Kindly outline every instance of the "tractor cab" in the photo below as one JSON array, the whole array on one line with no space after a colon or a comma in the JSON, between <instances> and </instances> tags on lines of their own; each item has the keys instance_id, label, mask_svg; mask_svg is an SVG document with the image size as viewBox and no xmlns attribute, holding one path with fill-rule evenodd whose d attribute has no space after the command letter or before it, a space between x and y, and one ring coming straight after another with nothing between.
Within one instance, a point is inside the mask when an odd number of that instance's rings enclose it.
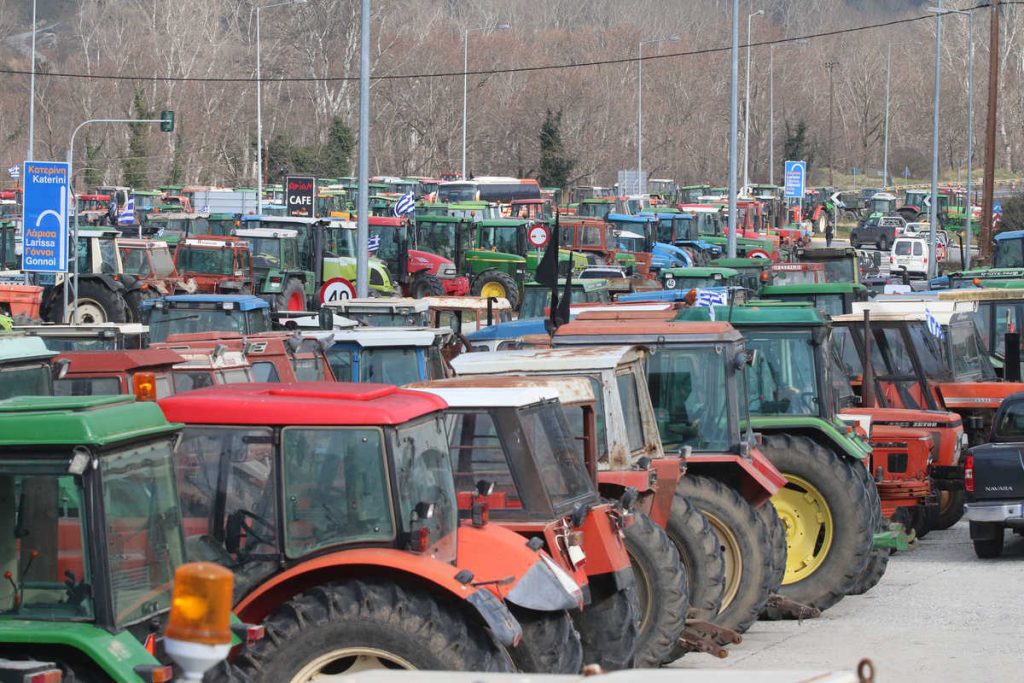
<instances>
[{"instance_id":1,"label":"tractor cab","mask_svg":"<svg viewBox=\"0 0 1024 683\"><path fill-rule=\"evenodd\" d=\"M327 358L335 379L340 382L353 382L362 383L373 382L398 385L404 385L413 382L444 378L450 375L443 353L444 348L450 344L453 333L447 328L360 327L334 332L334 342L326 352Z\"/></svg>"},{"instance_id":2,"label":"tractor cab","mask_svg":"<svg viewBox=\"0 0 1024 683\"><path fill-rule=\"evenodd\" d=\"M570 305L579 304L606 304L611 302L610 290L608 281L604 279L588 279L574 279L570 288ZM539 283L528 283L524 289L524 296L522 305L519 311L519 320L544 317L550 306L551 298L551 288ZM559 297L563 296L566 283L565 279L559 279L558 283L559 291Z\"/></svg>"},{"instance_id":3,"label":"tractor cab","mask_svg":"<svg viewBox=\"0 0 1024 683\"><path fill-rule=\"evenodd\" d=\"M425 299L429 309L430 320L428 324L438 328L449 328L458 335L464 335L494 325L512 321L512 309L506 299L466 296L468 297L429 297Z\"/></svg>"},{"instance_id":4,"label":"tractor cab","mask_svg":"<svg viewBox=\"0 0 1024 683\"><path fill-rule=\"evenodd\" d=\"M252 368L245 354L239 351L228 351L226 345L220 345L211 350L181 349L176 351L184 360L172 367L171 374L173 393L177 394L209 386L228 384L253 383L255 378Z\"/></svg>"},{"instance_id":5,"label":"tractor cab","mask_svg":"<svg viewBox=\"0 0 1024 683\"><path fill-rule=\"evenodd\" d=\"M406 218L390 216L372 217L368 218L369 230L369 245L371 254L382 261L399 286L401 295L416 298L431 295L447 294L457 296L468 293L469 283L467 277L459 276L454 262L443 253L431 251L430 245L421 243L417 238L414 225Z\"/></svg>"},{"instance_id":6,"label":"tractor cab","mask_svg":"<svg viewBox=\"0 0 1024 683\"><path fill-rule=\"evenodd\" d=\"M174 391L171 375L172 367L185 361L184 357L171 351L160 349L136 349L132 350L92 351L71 351L60 354L54 361L67 363L66 372L54 380L54 396L135 395L138 400L153 400L171 395Z\"/></svg>"},{"instance_id":7,"label":"tractor cab","mask_svg":"<svg viewBox=\"0 0 1024 683\"><path fill-rule=\"evenodd\" d=\"M141 228L143 234L151 236L166 242L171 246L175 246L182 240L195 235L204 235L210 232L206 216L194 213L185 213L173 209L169 211L160 210L148 213L142 216L143 221Z\"/></svg>"},{"instance_id":8,"label":"tractor cab","mask_svg":"<svg viewBox=\"0 0 1024 683\"><path fill-rule=\"evenodd\" d=\"M254 282L252 258L248 243L240 238L231 236L217 237L208 236L196 238L188 238L179 242L174 255L174 265L180 276L195 283L196 293L207 294L235 294L253 291Z\"/></svg>"},{"instance_id":9,"label":"tractor cab","mask_svg":"<svg viewBox=\"0 0 1024 683\"><path fill-rule=\"evenodd\" d=\"M151 342L164 342L169 335L213 331L233 332L247 335L267 332L272 329L269 304L259 297L251 295L220 295L198 294L194 295L179 295L147 300L143 302L146 323L149 327L149 338Z\"/></svg>"},{"instance_id":10,"label":"tractor cab","mask_svg":"<svg viewBox=\"0 0 1024 683\"><path fill-rule=\"evenodd\" d=\"M885 192L878 192L871 197L866 203L865 210L868 215L872 215L876 214L884 216L893 215L897 213L897 196L893 194Z\"/></svg>"},{"instance_id":11,"label":"tractor cab","mask_svg":"<svg viewBox=\"0 0 1024 683\"><path fill-rule=\"evenodd\" d=\"M666 290L690 291L692 289L702 289L727 287L733 284L740 284L741 272L733 269L721 267L690 267L688 268L672 268L664 269L659 275L663 285Z\"/></svg>"},{"instance_id":12,"label":"tractor cab","mask_svg":"<svg viewBox=\"0 0 1024 683\"><path fill-rule=\"evenodd\" d=\"M304 333L295 332L269 332L252 335L218 332L171 335L165 342L154 344L152 348L159 348L181 353L213 353L219 348L229 351L242 353L251 367L256 382L273 382L322 381L331 379L330 370L324 350L331 345L333 338L330 332Z\"/></svg>"},{"instance_id":13,"label":"tractor cab","mask_svg":"<svg viewBox=\"0 0 1024 683\"><path fill-rule=\"evenodd\" d=\"M354 321L360 326L373 327L425 327L430 325L429 306L426 300L409 297L371 297L363 298L342 299L324 304L338 315Z\"/></svg>"},{"instance_id":14,"label":"tractor cab","mask_svg":"<svg viewBox=\"0 0 1024 683\"><path fill-rule=\"evenodd\" d=\"M6 399L18 396L49 396L54 394L54 367L52 362L56 354L38 337L15 333L0 334L0 399Z\"/></svg>"},{"instance_id":15,"label":"tractor cab","mask_svg":"<svg viewBox=\"0 0 1024 683\"><path fill-rule=\"evenodd\" d=\"M252 267L254 282L254 292L264 298L277 310L301 311L307 309L307 289L313 285L311 274L302 267L299 234L297 230L265 228L236 229L233 234L247 243L252 257Z\"/></svg>"},{"instance_id":16,"label":"tractor cab","mask_svg":"<svg viewBox=\"0 0 1024 683\"><path fill-rule=\"evenodd\" d=\"M860 283L860 263L858 254L856 249L851 247L834 247L830 248L800 248L795 251L796 261L802 263L820 263L825 265L825 282L835 282Z\"/></svg>"},{"instance_id":17,"label":"tractor cab","mask_svg":"<svg viewBox=\"0 0 1024 683\"><path fill-rule=\"evenodd\" d=\"M56 352L75 351L100 351L134 349L143 349L148 343L148 326L137 323L99 323L90 325L77 325L47 324L18 326L17 329L34 336L40 337L49 349Z\"/></svg>"}]
</instances>

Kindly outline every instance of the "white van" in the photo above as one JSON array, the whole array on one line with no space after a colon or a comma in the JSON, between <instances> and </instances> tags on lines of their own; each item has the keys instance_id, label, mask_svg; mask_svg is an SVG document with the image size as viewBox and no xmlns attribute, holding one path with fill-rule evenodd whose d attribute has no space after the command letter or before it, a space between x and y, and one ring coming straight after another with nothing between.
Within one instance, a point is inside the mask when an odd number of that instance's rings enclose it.
<instances>
[{"instance_id":1,"label":"white van","mask_svg":"<svg viewBox=\"0 0 1024 683\"><path fill-rule=\"evenodd\" d=\"M926 239L918 237L899 237L894 242L889 255L890 272L895 275L905 269L911 277L927 278L930 255L929 245Z\"/></svg>"}]
</instances>

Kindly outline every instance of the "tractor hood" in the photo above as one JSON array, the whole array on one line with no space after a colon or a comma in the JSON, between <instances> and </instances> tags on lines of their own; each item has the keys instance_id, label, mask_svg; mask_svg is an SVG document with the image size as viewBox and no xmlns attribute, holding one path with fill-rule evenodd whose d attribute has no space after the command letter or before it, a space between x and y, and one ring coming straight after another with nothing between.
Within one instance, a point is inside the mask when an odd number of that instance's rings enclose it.
<instances>
[{"instance_id":1,"label":"tractor hood","mask_svg":"<svg viewBox=\"0 0 1024 683\"><path fill-rule=\"evenodd\" d=\"M449 259L439 255L423 251L410 249L408 252L408 264L407 268L409 273L422 272L425 268L428 273L445 279L454 277L457 273L454 263Z\"/></svg>"},{"instance_id":2,"label":"tractor hood","mask_svg":"<svg viewBox=\"0 0 1024 683\"><path fill-rule=\"evenodd\" d=\"M518 255L482 249L474 249L467 251L467 258L479 262L492 262L526 264L526 258Z\"/></svg>"}]
</instances>

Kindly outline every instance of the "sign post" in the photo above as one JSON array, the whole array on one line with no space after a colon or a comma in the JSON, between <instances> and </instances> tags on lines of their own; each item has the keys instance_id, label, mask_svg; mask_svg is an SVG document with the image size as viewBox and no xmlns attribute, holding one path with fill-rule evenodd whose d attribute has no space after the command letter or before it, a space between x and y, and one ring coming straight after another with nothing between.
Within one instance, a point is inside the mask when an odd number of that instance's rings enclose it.
<instances>
[{"instance_id":1,"label":"sign post","mask_svg":"<svg viewBox=\"0 0 1024 683\"><path fill-rule=\"evenodd\" d=\"M784 197L787 201L787 209L792 206L792 203L795 199L796 206L800 206L805 192L806 176L806 161L785 161L784 188Z\"/></svg>"},{"instance_id":2,"label":"sign post","mask_svg":"<svg viewBox=\"0 0 1024 683\"><path fill-rule=\"evenodd\" d=\"M311 218L315 216L315 193L316 180L313 176L287 176L285 184L285 199L287 215L291 217L302 217Z\"/></svg>"},{"instance_id":3,"label":"sign post","mask_svg":"<svg viewBox=\"0 0 1024 683\"><path fill-rule=\"evenodd\" d=\"M27 161L24 165L23 228L22 270L26 272L47 273L67 273L67 240L70 181L70 167L68 163Z\"/></svg>"}]
</instances>

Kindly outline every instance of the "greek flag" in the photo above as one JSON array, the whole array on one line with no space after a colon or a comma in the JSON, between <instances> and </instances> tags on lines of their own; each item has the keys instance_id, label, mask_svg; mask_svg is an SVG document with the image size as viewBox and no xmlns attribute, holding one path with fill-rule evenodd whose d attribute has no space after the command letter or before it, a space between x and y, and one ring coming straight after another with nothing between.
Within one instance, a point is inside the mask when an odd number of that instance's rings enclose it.
<instances>
[{"instance_id":1,"label":"greek flag","mask_svg":"<svg viewBox=\"0 0 1024 683\"><path fill-rule=\"evenodd\" d=\"M378 252L381 242L381 238L379 234L371 234L368 239L368 252L372 254Z\"/></svg>"},{"instance_id":2,"label":"greek flag","mask_svg":"<svg viewBox=\"0 0 1024 683\"><path fill-rule=\"evenodd\" d=\"M724 288L713 288L711 289L698 289L695 301L695 306L708 308L711 320L715 320L715 306L721 305L723 306L728 304L728 290Z\"/></svg>"},{"instance_id":3,"label":"greek flag","mask_svg":"<svg viewBox=\"0 0 1024 683\"><path fill-rule=\"evenodd\" d=\"M136 223L134 209L134 195L131 195L128 200L124 208L120 213L118 219L118 225L132 225Z\"/></svg>"},{"instance_id":4,"label":"greek flag","mask_svg":"<svg viewBox=\"0 0 1024 683\"><path fill-rule=\"evenodd\" d=\"M394 207L394 215L398 217L406 215L415 214L415 200L413 191L409 191L401 196Z\"/></svg>"},{"instance_id":5,"label":"greek flag","mask_svg":"<svg viewBox=\"0 0 1024 683\"><path fill-rule=\"evenodd\" d=\"M15 164L8 169L9 174L12 179L18 179L20 176L20 169L19 165Z\"/></svg>"},{"instance_id":6,"label":"greek flag","mask_svg":"<svg viewBox=\"0 0 1024 683\"><path fill-rule=\"evenodd\" d=\"M934 316L926 306L925 313L927 326L929 331L932 335L940 340L944 340L945 336L942 326L938 320Z\"/></svg>"}]
</instances>

